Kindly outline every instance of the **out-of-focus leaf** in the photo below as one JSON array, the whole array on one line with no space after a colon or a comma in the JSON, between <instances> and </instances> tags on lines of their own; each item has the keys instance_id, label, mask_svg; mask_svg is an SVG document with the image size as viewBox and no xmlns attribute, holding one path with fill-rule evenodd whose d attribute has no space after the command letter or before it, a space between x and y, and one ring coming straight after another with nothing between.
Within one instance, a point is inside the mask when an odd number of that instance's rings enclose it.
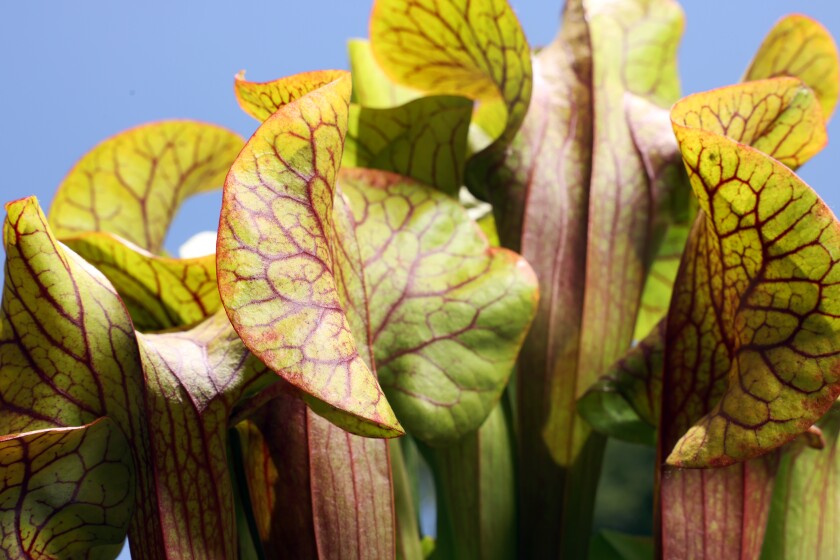
<instances>
[{"instance_id":1,"label":"out-of-focus leaf","mask_svg":"<svg viewBox=\"0 0 840 560\"><path fill-rule=\"evenodd\" d=\"M6 558L114 558L122 547L134 507L134 466L130 450L123 434L114 422L106 417L79 427L53 428L0 437L0 542L0 550Z\"/></svg>"},{"instance_id":2,"label":"out-of-focus leaf","mask_svg":"<svg viewBox=\"0 0 840 560\"><path fill-rule=\"evenodd\" d=\"M361 434L393 437L403 433L372 372L361 358L340 301L333 270L335 237L332 215L335 181L346 131L350 89L349 74L282 106L260 126L233 164L225 182L218 244L217 265L220 294L232 324L250 350L262 361L289 382L327 405L320 410L353 431Z\"/></svg>"},{"instance_id":3,"label":"out-of-focus leaf","mask_svg":"<svg viewBox=\"0 0 840 560\"><path fill-rule=\"evenodd\" d=\"M94 232L65 238L62 241L105 275L112 283L130 312L135 328L142 331L161 330L195 323L209 316L221 307L216 280L215 255L186 259L179 259L156 256L111 234Z\"/></svg>"},{"instance_id":4,"label":"out-of-focus leaf","mask_svg":"<svg viewBox=\"0 0 840 560\"><path fill-rule=\"evenodd\" d=\"M337 221L340 242L353 241L360 253L360 282L365 286L366 300L352 307L366 310L374 361L380 382L403 425L414 437L430 445L445 445L479 428L499 400L536 307L536 279L524 259L507 250L489 247L485 238L456 201L426 186L383 171L346 169L340 175L340 187L350 213L349 229Z\"/></svg>"},{"instance_id":5,"label":"out-of-focus leaf","mask_svg":"<svg viewBox=\"0 0 840 560\"><path fill-rule=\"evenodd\" d=\"M245 112L261 122L269 118L277 109L302 97L332 82L346 77L346 71L338 70L323 70L306 72L267 82L252 82L245 80L245 72L242 71L235 76L234 89L239 105Z\"/></svg>"},{"instance_id":6,"label":"out-of-focus leaf","mask_svg":"<svg viewBox=\"0 0 840 560\"><path fill-rule=\"evenodd\" d=\"M425 454L429 458L437 489L437 537L435 545L435 558L472 558L486 560L516 558L516 485L514 463L515 447L510 408L500 403L491 413L479 430L446 447L426 449Z\"/></svg>"},{"instance_id":7,"label":"out-of-focus leaf","mask_svg":"<svg viewBox=\"0 0 840 560\"><path fill-rule=\"evenodd\" d=\"M470 160L466 183L477 194L487 195L486 186L479 179L486 169L501 156L521 124L527 111L532 85L530 50L517 18L505 0L489 0L482 2L419 0L377 0L372 11L370 24L371 46L374 56L386 74L397 83L431 93L463 96L481 102L475 118L481 127L492 135L492 143Z\"/></svg>"},{"instance_id":8,"label":"out-of-focus leaf","mask_svg":"<svg viewBox=\"0 0 840 560\"><path fill-rule=\"evenodd\" d=\"M625 534L609 530L601 530L593 537L589 555L589 560L654 560L654 544L652 538Z\"/></svg>"},{"instance_id":9,"label":"out-of-focus leaf","mask_svg":"<svg viewBox=\"0 0 840 560\"><path fill-rule=\"evenodd\" d=\"M634 443L656 445L656 430L659 424L659 409L661 402L661 392L664 356L665 321L663 319L647 338L634 347L591 387L578 402L578 412L595 430L603 434Z\"/></svg>"},{"instance_id":10,"label":"out-of-focus leaf","mask_svg":"<svg viewBox=\"0 0 840 560\"><path fill-rule=\"evenodd\" d=\"M348 128L342 162L343 167L361 167L391 171L435 187L452 196L456 195L461 185L466 153L466 138L472 110L472 102L466 98L450 96L431 96L421 98L398 107L383 109L373 109L351 104Z\"/></svg>"},{"instance_id":11,"label":"out-of-focus leaf","mask_svg":"<svg viewBox=\"0 0 840 560\"><path fill-rule=\"evenodd\" d=\"M362 39L353 39L348 42L349 61L353 84L353 94L352 101L364 107L383 109L403 105L420 97L421 93L406 87L396 84L387 77L373 55L369 41Z\"/></svg>"},{"instance_id":12,"label":"out-of-focus leaf","mask_svg":"<svg viewBox=\"0 0 840 560\"><path fill-rule=\"evenodd\" d=\"M782 18L767 35L746 72L743 81L766 79L781 76L796 76L813 89L819 100L826 119L830 118L834 111L840 91L840 64L837 47L830 33L818 22L804 15L794 14Z\"/></svg>"},{"instance_id":13,"label":"out-of-focus leaf","mask_svg":"<svg viewBox=\"0 0 840 560\"><path fill-rule=\"evenodd\" d=\"M49 223L58 238L93 231L101 231L116 234L152 253L160 253L170 223L182 202L191 195L221 187L225 174L242 147L243 140L237 134L216 126L192 121L164 121L141 126L121 133L101 143L85 155L70 172L59 187L49 213Z\"/></svg>"},{"instance_id":14,"label":"out-of-focus leaf","mask_svg":"<svg viewBox=\"0 0 840 560\"><path fill-rule=\"evenodd\" d=\"M389 440L389 451L393 485L396 532L396 560L420 560L424 558L419 531L419 503L413 494L412 482L403 454L400 441L396 440Z\"/></svg>"},{"instance_id":15,"label":"out-of-focus leaf","mask_svg":"<svg viewBox=\"0 0 840 560\"><path fill-rule=\"evenodd\" d=\"M642 97L627 92L625 96L625 108L632 137L642 159L649 184L653 207L652 218L649 225L651 244L659 247L649 247L648 258L648 270L642 294L633 336L634 340L641 340L648 336L666 315L681 256L693 221L697 211L676 141L670 126L669 111L648 101Z\"/></svg>"},{"instance_id":16,"label":"out-of-focus leaf","mask_svg":"<svg viewBox=\"0 0 840 560\"><path fill-rule=\"evenodd\" d=\"M840 534L835 530L840 516L840 502L837 498L837 485L840 480L840 461L837 454L838 438L840 434L840 408L836 405L817 424L822 431L826 444L824 449L811 449L805 440L798 439L782 448L782 457L774 489L771 508L761 556L762 560L784 560L792 558L812 558L816 560L826 560L840 556Z\"/></svg>"}]
</instances>

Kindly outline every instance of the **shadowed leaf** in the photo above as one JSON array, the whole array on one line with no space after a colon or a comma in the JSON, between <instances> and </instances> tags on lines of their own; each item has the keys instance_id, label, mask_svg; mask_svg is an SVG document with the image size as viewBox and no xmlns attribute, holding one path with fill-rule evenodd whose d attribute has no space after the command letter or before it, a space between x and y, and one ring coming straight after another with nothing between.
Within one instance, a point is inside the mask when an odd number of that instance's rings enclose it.
<instances>
[{"instance_id":1,"label":"shadowed leaf","mask_svg":"<svg viewBox=\"0 0 840 560\"><path fill-rule=\"evenodd\" d=\"M236 426L243 440L244 463L258 529L267 558L342 558L362 560L392 559L394 554L394 523L387 441L364 438L347 433L312 412L293 394L280 392L251 419Z\"/></svg>"},{"instance_id":2,"label":"shadowed leaf","mask_svg":"<svg viewBox=\"0 0 840 560\"><path fill-rule=\"evenodd\" d=\"M160 334L138 334L146 382L147 421L152 438L151 468L155 475L158 500L158 514L167 530L164 536L167 554L177 557L214 558L236 558L235 512L226 451L228 420L235 405L276 379L264 366L248 353L223 313L219 312L189 331Z\"/></svg>"},{"instance_id":3,"label":"shadowed leaf","mask_svg":"<svg viewBox=\"0 0 840 560\"><path fill-rule=\"evenodd\" d=\"M799 78L815 91L827 120L833 114L840 91L840 63L836 45L830 33L818 22L806 16L794 14L782 18L765 38L744 76L743 81L764 79L782 76L794 76Z\"/></svg>"},{"instance_id":4,"label":"shadowed leaf","mask_svg":"<svg viewBox=\"0 0 840 560\"><path fill-rule=\"evenodd\" d=\"M186 259L178 259L156 256L111 234L103 233L89 233L62 239L65 243L106 276L114 286L131 314L136 329L143 331L168 329L198 322L221 308L216 279L215 255Z\"/></svg>"},{"instance_id":5,"label":"shadowed leaf","mask_svg":"<svg viewBox=\"0 0 840 560\"><path fill-rule=\"evenodd\" d=\"M78 427L48 429L0 437L0 470L4 474L0 480L0 550L6 558L114 558L122 547L134 505L134 467L130 450L120 429L109 418L102 418L92 423Z\"/></svg>"},{"instance_id":6,"label":"shadowed leaf","mask_svg":"<svg viewBox=\"0 0 840 560\"><path fill-rule=\"evenodd\" d=\"M58 238L91 231L101 231L116 234L152 253L159 254L172 219L181 203L191 195L220 188L227 170L242 147L242 139L237 134L216 126L192 121L162 121L131 129L102 142L84 156L70 172L59 187L49 213L50 225Z\"/></svg>"}]
</instances>

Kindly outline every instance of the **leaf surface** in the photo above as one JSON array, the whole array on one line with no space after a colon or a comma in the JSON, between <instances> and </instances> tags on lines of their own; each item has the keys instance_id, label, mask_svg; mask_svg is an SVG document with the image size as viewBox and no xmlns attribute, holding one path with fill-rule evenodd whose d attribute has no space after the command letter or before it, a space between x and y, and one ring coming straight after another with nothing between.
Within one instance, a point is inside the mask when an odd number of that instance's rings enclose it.
<instances>
[{"instance_id":1,"label":"leaf surface","mask_svg":"<svg viewBox=\"0 0 840 560\"><path fill-rule=\"evenodd\" d=\"M818 22L804 15L792 14L781 19L773 28L765 38L744 76L743 81L766 79L781 76L794 76L799 78L815 91L823 110L826 120L833 114L840 92L840 62L836 45L830 33Z\"/></svg>"},{"instance_id":2,"label":"leaf surface","mask_svg":"<svg viewBox=\"0 0 840 560\"><path fill-rule=\"evenodd\" d=\"M486 130L492 130L492 143L470 164L481 169L500 155L510 142L524 119L531 93L532 75L529 47L516 16L505 0L491 0L477 3L460 0L434 1L376 0L370 22L371 47L375 57L386 74L399 84L436 94L465 96L481 103L476 118ZM470 179L478 172L468 172L468 185L484 193L484 186Z\"/></svg>"},{"instance_id":3,"label":"leaf surface","mask_svg":"<svg viewBox=\"0 0 840 560\"><path fill-rule=\"evenodd\" d=\"M0 465L3 475L0 485L0 550L6 558L114 558L121 549L134 507L134 464L125 438L116 424L106 417L85 426L47 429L0 437Z\"/></svg>"},{"instance_id":4,"label":"leaf surface","mask_svg":"<svg viewBox=\"0 0 840 560\"><path fill-rule=\"evenodd\" d=\"M672 449L668 464L683 466L723 466L768 452L808 429L831 405L840 391L840 381L835 373L840 347L832 293L840 250L840 225L816 193L779 161L755 148L763 149L785 161L800 163L824 144L824 133L813 132L813 127L822 128L821 112L812 92L790 78L749 83L690 97L673 110L674 128L702 212L695 223L683 259L668 320L663 411L663 449ZM739 126L749 102L762 115L764 126ZM709 111L683 110L698 104L709 107Z\"/></svg>"},{"instance_id":5,"label":"leaf surface","mask_svg":"<svg viewBox=\"0 0 840 560\"><path fill-rule=\"evenodd\" d=\"M394 83L384 72L375 58L369 41L364 39L351 39L348 43L349 64L353 82L353 102L365 107L383 109L403 105L422 96L420 92Z\"/></svg>"},{"instance_id":6,"label":"leaf surface","mask_svg":"<svg viewBox=\"0 0 840 560\"><path fill-rule=\"evenodd\" d=\"M363 283L367 300L352 307L367 316L374 363L381 383L400 420L413 436L432 446L453 442L480 427L501 396L537 305L536 277L522 258L506 249L491 248L485 237L454 200L427 186L393 174L370 170L344 169L339 176L341 190L351 214L349 223L337 222L342 243L356 242L360 254L359 283Z\"/></svg>"},{"instance_id":7,"label":"leaf surface","mask_svg":"<svg viewBox=\"0 0 840 560\"><path fill-rule=\"evenodd\" d=\"M242 146L241 136L220 127L193 121L162 121L130 129L102 142L82 157L58 188L49 213L50 225L58 238L91 231L102 231L115 234L154 254L160 254L167 231L180 204L191 195L221 187L225 174Z\"/></svg>"},{"instance_id":8,"label":"leaf surface","mask_svg":"<svg viewBox=\"0 0 840 560\"><path fill-rule=\"evenodd\" d=\"M156 501L151 473L143 468L148 458L147 430L143 420L144 402L143 377L132 323L117 294L104 276L55 239L35 198L28 198L6 204L7 217L3 229L7 257L0 334L0 434L15 434L45 429L81 427L107 415L122 431L132 446L136 476L137 513L132 517L132 550L146 558L163 558L162 532L156 521ZM95 485L97 478L91 474L88 482Z\"/></svg>"},{"instance_id":9,"label":"leaf surface","mask_svg":"<svg viewBox=\"0 0 840 560\"><path fill-rule=\"evenodd\" d=\"M267 120L277 109L302 97L311 92L345 76L347 72L340 70L325 70L305 72L267 82L252 82L245 80L245 72L241 71L235 76L234 89L240 107L248 114L261 122Z\"/></svg>"},{"instance_id":10,"label":"leaf surface","mask_svg":"<svg viewBox=\"0 0 840 560\"><path fill-rule=\"evenodd\" d=\"M198 322L221 308L216 279L215 255L185 259L156 256L111 234L94 232L66 238L62 241L100 271L110 280L128 309L136 329L143 331L150 331L168 329Z\"/></svg>"},{"instance_id":11,"label":"leaf surface","mask_svg":"<svg viewBox=\"0 0 840 560\"><path fill-rule=\"evenodd\" d=\"M280 376L318 400L349 429L361 434L393 437L403 432L371 371L361 357L341 303L334 273L335 232L332 218L335 183L346 131L350 89L350 77L346 75L285 105L262 124L235 161L225 182L217 255L218 278L221 297L233 325L249 349Z\"/></svg>"},{"instance_id":12,"label":"leaf surface","mask_svg":"<svg viewBox=\"0 0 840 560\"><path fill-rule=\"evenodd\" d=\"M454 197L461 185L466 155L467 134L473 104L466 98L451 96L430 96L418 99L401 106L387 109L373 109L355 105L350 106L348 130L342 162L343 167L358 167L378 169L394 172L436 187Z\"/></svg>"},{"instance_id":13,"label":"leaf surface","mask_svg":"<svg viewBox=\"0 0 840 560\"><path fill-rule=\"evenodd\" d=\"M509 149L506 160L486 172L487 191L495 194L496 223L502 245L521 251L540 277L541 305L519 361L518 411L521 440L521 555L525 557L584 556L589 542L574 535L590 532L591 508L597 480L592 467L600 462L604 444L575 413L575 401L628 348L632 340L642 289L662 231L653 226L667 198L662 177L650 177L648 171L660 171L658 132L643 146L637 137L650 138L646 132L634 135L628 111L627 95L639 96L642 112L673 101L678 91L674 56L682 25L679 7L667 1L595 2L567 2L560 32L554 42L534 56L534 90L527 116Z\"/></svg>"}]
</instances>

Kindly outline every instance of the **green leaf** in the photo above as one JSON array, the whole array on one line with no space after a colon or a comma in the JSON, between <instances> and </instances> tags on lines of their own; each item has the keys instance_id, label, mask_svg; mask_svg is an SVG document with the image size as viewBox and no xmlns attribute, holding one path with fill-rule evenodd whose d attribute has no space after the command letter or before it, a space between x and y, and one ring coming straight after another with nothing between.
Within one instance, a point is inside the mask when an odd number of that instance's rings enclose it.
<instances>
[{"instance_id":1,"label":"green leaf","mask_svg":"<svg viewBox=\"0 0 840 560\"><path fill-rule=\"evenodd\" d=\"M532 83L530 50L518 20L506 0L492 0L471 3L460 0L432 1L376 0L370 22L371 48L382 69L396 83L435 94L460 95L481 102L475 118L482 128L492 134L492 143L471 159L466 183L478 193L486 194L485 185L475 180L502 155L524 119L530 98Z\"/></svg>"},{"instance_id":2,"label":"green leaf","mask_svg":"<svg viewBox=\"0 0 840 560\"><path fill-rule=\"evenodd\" d=\"M351 103L342 157L342 166L373 168L397 173L437 187L454 196L461 185L466 152L466 138L472 110L472 102L466 98L450 96L431 96L409 101L405 105L383 108L371 108ZM240 104L247 113L263 121L279 108L339 77L338 71L320 71L300 74L264 83L247 82L240 74L236 80L236 89Z\"/></svg>"},{"instance_id":3,"label":"green leaf","mask_svg":"<svg viewBox=\"0 0 840 560\"><path fill-rule=\"evenodd\" d=\"M510 407L499 404L477 431L463 437L460 441L445 447L424 449L434 474L437 491L437 539L435 545L435 558L452 558L509 559L516 558L517 519L516 486L514 463L515 446Z\"/></svg>"},{"instance_id":4,"label":"green leaf","mask_svg":"<svg viewBox=\"0 0 840 560\"><path fill-rule=\"evenodd\" d=\"M760 80L781 76L793 76L799 78L814 91L821 104L826 120L833 114L840 92L840 62L836 45L831 35L819 22L800 14L792 14L781 19L767 35L746 72L742 81Z\"/></svg>"},{"instance_id":5,"label":"green leaf","mask_svg":"<svg viewBox=\"0 0 840 560\"><path fill-rule=\"evenodd\" d=\"M641 157L649 183L648 190L651 196L652 212L648 268L633 335L633 340L642 340L651 333L666 315L681 256L697 211L677 144L670 126L669 111L654 104L639 96L628 93L625 97L625 108L632 137Z\"/></svg>"},{"instance_id":6,"label":"green leaf","mask_svg":"<svg viewBox=\"0 0 840 560\"><path fill-rule=\"evenodd\" d=\"M383 109L403 105L422 96L420 92L396 84L389 79L377 62L373 54L369 41L362 39L353 39L348 42L349 63L353 82L353 94L352 101L364 107Z\"/></svg>"},{"instance_id":7,"label":"green leaf","mask_svg":"<svg viewBox=\"0 0 840 560\"><path fill-rule=\"evenodd\" d=\"M525 260L508 250L493 248L456 201L427 186L382 171L346 169L338 176L349 213L349 223L337 220L337 231L343 247L349 240L359 250L358 283L365 287L365 299L348 307L366 316L373 358L381 384L402 423L413 437L433 446L453 442L480 427L501 396L536 307L536 280Z\"/></svg>"},{"instance_id":8,"label":"green leaf","mask_svg":"<svg viewBox=\"0 0 840 560\"><path fill-rule=\"evenodd\" d=\"M424 558L419 529L419 503L413 494L413 482L404 458L400 441L392 440L388 443L393 484L396 528L396 560L420 560Z\"/></svg>"},{"instance_id":9,"label":"green leaf","mask_svg":"<svg viewBox=\"0 0 840 560\"><path fill-rule=\"evenodd\" d=\"M466 153L466 138L472 110L472 102L466 98L449 96L432 96L421 98L398 107L383 109L373 109L351 104L348 128L342 162L343 167L362 167L391 171L433 186L452 196L456 195L461 185Z\"/></svg>"},{"instance_id":10,"label":"green leaf","mask_svg":"<svg viewBox=\"0 0 840 560\"><path fill-rule=\"evenodd\" d=\"M610 530L601 530L593 537L589 556L590 560L652 560L654 556L654 546L652 538L625 534Z\"/></svg>"},{"instance_id":11,"label":"green leaf","mask_svg":"<svg viewBox=\"0 0 840 560\"><path fill-rule=\"evenodd\" d=\"M840 553L840 540L835 530L840 514L840 504L837 499L837 482L840 478L840 462L837 455L838 436L840 436L840 408L836 405L816 424L822 431L826 444L825 449L812 449L804 439L796 439L782 449L782 457L773 493L772 502L761 558L765 560L783 560L789 558L806 558L825 559L837 557Z\"/></svg>"},{"instance_id":12,"label":"green leaf","mask_svg":"<svg viewBox=\"0 0 840 560\"><path fill-rule=\"evenodd\" d=\"M237 134L213 125L185 120L152 123L123 132L99 144L82 158L69 173L57 190L49 215L50 225L58 238L91 231L101 231L115 234L152 253L159 254L172 219L183 201L193 194L220 188L227 170L242 147L242 139Z\"/></svg>"},{"instance_id":13,"label":"green leaf","mask_svg":"<svg viewBox=\"0 0 840 560\"><path fill-rule=\"evenodd\" d=\"M593 429L605 435L633 443L656 445L656 430L659 424L659 412L663 371L665 324L663 319L646 339L633 348L591 387L578 402L577 410Z\"/></svg>"},{"instance_id":14,"label":"green leaf","mask_svg":"<svg viewBox=\"0 0 840 560\"><path fill-rule=\"evenodd\" d=\"M156 256L111 234L95 232L63 238L62 241L105 275L117 290L131 315L135 328L142 331L162 330L195 323L211 315L221 307L216 280L215 255L186 259L179 259Z\"/></svg>"},{"instance_id":15,"label":"green leaf","mask_svg":"<svg viewBox=\"0 0 840 560\"><path fill-rule=\"evenodd\" d=\"M250 350L276 373L306 393L328 405L332 418L358 434L392 437L403 433L372 372L361 357L341 304L333 271L335 238L332 216L335 180L346 131L350 89L349 75L344 76L283 106L259 127L233 164L225 183L218 244L217 264L220 295L231 322Z\"/></svg>"},{"instance_id":16,"label":"green leaf","mask_svg":"<svg viewBox=\"0 0 840 560\"><path fill-rule=\"evenodd\" d=\"M103 559L114 558L122 547L134 507L134 464L125 438L115 423L106 417L79 427L53 428L0 437L0 469L4 473L0 485L0 550L6 558L78 558Z\"/></svg>"}]
</instances>

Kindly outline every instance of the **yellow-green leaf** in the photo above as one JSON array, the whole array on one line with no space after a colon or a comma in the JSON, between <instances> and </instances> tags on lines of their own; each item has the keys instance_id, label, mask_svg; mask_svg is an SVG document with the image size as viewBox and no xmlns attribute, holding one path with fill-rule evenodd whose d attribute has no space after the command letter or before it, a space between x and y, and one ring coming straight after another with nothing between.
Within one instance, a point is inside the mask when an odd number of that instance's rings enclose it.
<instances>
[{"instance_id":1,"label":"yellow-green leaf","mask_svg":"<svg viewBox=\"0 0 840 560\"><path fill-rule=\"evenodd\" d=\"M79 427L106 415L116 424L131 444L135 462L137 509L132 519L131 533L134 552L152 558L162 558L162 530L158 520L152 473L146 469L149 451L145 421L143 377L132 323L116 292L103 275L55 239L35 199L27 198L7 204L4 237L7 256L0 333L0 434L11 434L51 428Z\"/></svg>"},{"instance_id":2,"label":"yellow-green leaf","mask_svg":"<svg viewBox=\"0 0 840 560\"><path fill-rule=\"evenodd\" d=\"M265 121L269 117L279 108L293 101L346 75L346 71L336 70L326 70L322 71L313 71L297 74L268 82L249 82L244 78L246 72L242 71L235 76L234 88L238 103L245 112L261 122Z\"/></svg>"},{"instance_id":3,"label":"yellow-green leaf","mask_svg":"<svg viewBox=\"0 0 840 560\"><path fill-rule=\"evenodd\" d=\"M799 78L815 91L827 120L833 114L840 92L840 62L836 45L830 33L818 22L804 15L794 14L781 19L765 38L744 76L744 80L757 80L783 76L793 76Z\"/></svg>"},{"instance_id":4,"label":"yellow-green leaf","mask_svg":"<svg viewBox=\"0 0 840 560\"><path fill-rule=\"evenodd\" d=\"M242 146L242 140L237 134L216 126L192 121L162 121L131 129L102 142L85 155L70 172L58 188L49 215L50 225L58 238L91 231L102 231L115 234L155 254L160 253L169 226L181 203L191 195L221 187L225 174Z\"/></svg>"},{"instance_id":5,"label":"yellow-green leaf","mask_svg":"<svg viewBox=\"0 0 840 560\"><path fill-rule=\"evenodd\" d=\"M134 507L134 463L124 435L114 422L107 418L101 418L91 423L78 427L47 429L0 437L0 535L0 552L7 559L38 558L114 558L122 547Z\"/></svg>"},{"instance_id":6,"label":"yellow-green leaf","mask_svg":"<svg viewBox=\"0 0 840 560\"><path fill-rule=\"evenodd\" d=\"M111 234L94 232L66 238L62 241L105 275L112 283L130 312L135 328L142 331L162 330L195 323L211 315L221 307L216 280L215 255L185 259L156 256Z\"/></svg>"},{"instance_id":7,"label":"yellow-green leaf","mask_svg":"<svg viewBox=\"0 0 840 560\"><path fill-rule=\"evenodd\" d=\"M350 106L348 130L342 161L343 167L364 167L394 172L435 187L452 196L456 195L461 185L466 155L466 142L472 107L472 103L466 98L450 96L430 96L418 99L401 106L385 109L373 109L355 105Z\"/></svg>"},{"instance_id":8,"label":"yellow-green leaf","mask_svg":"<svg viewBox=\"0 0 840 560\"><path fill-rule=\"evenodd\" d=\"M698 467L727 465L765 454L805 431L828 410L840 392L840 332L835 285L840 275L840 224L815 192L774 156L799 164L823 144L821 111L809 89L786 77L698 94L677 105L673 112L674 129L701 211L692 231L680 270L669 315L663 391L663 450L670 465ZM753 126L741 117L747 114L744 98L770 114L761 121L773 127ZM684 105L710 107L710 119L704 110L685 111ZM752 143L768 151L769 155L744 144ZM785 135L776 139L775 129L782 129ZM765 100L784 99L786 103Z\"/></svg>"},{"instance_id":9,"label":"yellow-green leaf","mask_svg":"<svg viewBox=\"0 0 840 560\"><path fill-rule=\"evenodd\" d=\"M414 100L422 96L421 92L399 85L390 80L379 65L374 56L369 41L362 39L353 39L348 42L348 52L353 84L353 94L352 101L364 107L382 109L399 106Z\"/></svg>"},{"instance_id":10,"label":"yellow-green leaf","mask_svg":"<svg viewBox=\"0 0 840 560\"><path fill-rule=\"evenodd\" d=\"M485 168L509 144L524 119L530 98L532 83L530 50L518 20L506 0L488 0L481 2L469 2L465 0L377 0L372 11L370 24L371 46L375 57L386 74L399 84L436 94L461 95L481 103L476 118L483 128L493 134L493 142L470 164L477 168ZM484 186L468 178L468 185L482 193ZM468 174L478 177L478 171Z\"/></svg>"},{"instance_id":11,"label":"yellow-green leaf","mask_svg":"<svg viewBox=\"0 0 840 560\"><path fill-rule=\"evenodd\" d=\"M279 375L347 417L347 427L366 435L393 436L403 433L372 372L361 357L341 302L334 274L335 231L332 217L336 178L346 132L351 83L346 75L285 105L263 123L235 161L225 182L217 255L218 278L221 297L233 325L251 351Z\"/></svg>"}]
</instances>

